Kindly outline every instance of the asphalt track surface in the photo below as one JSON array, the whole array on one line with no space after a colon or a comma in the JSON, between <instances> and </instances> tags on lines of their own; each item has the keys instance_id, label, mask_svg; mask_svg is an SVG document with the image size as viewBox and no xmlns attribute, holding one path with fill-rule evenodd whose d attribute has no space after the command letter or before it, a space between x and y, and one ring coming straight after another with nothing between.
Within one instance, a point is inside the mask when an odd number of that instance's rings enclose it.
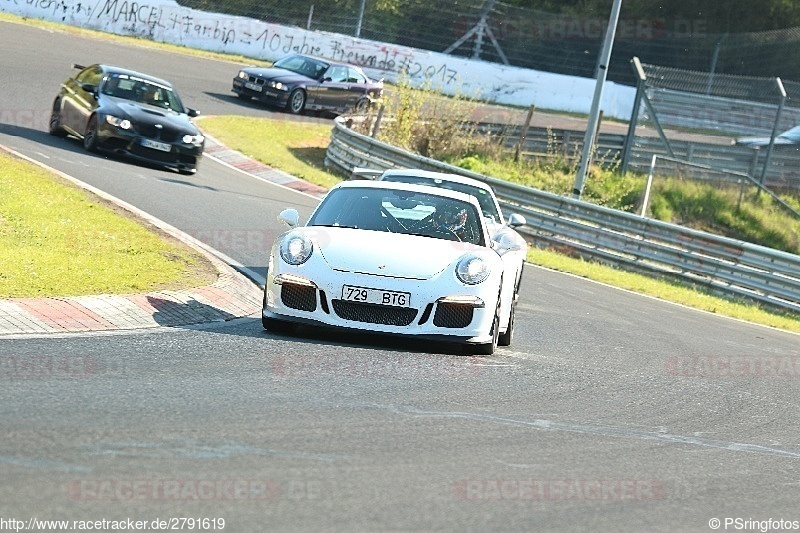
<instances>
[{"instance_id":1,"label":"asphalt track surface","mask_svg":"<svg viewBox=\"0 0 800 533\"><path fill-rule=\"evenodd\" d=\"M712 518L729 530L755 530L769 520L800 521L800 336L698 312L569 276L529 266L524 277L515 343L492 357L460 357L437 345L308 331L284 338L263 332L257 316L212 326L97 335L63 335L0 341L0 520L166 520L172 518L225 518L225 531L414 531L447 530L504 531L709 531ZM235 101L228 89L238 66L0 22L0 143L92 184L209 243L242 264L263 273L268 243L281 229L274 217L285 206L308 213L316 200L252 178L209 159L194 178L86 153L75 139L55 139L45 133L50 104L71 63L110 62L173 79L186 104L208 114L285 115Z\"/></svg>"}]
</instances>

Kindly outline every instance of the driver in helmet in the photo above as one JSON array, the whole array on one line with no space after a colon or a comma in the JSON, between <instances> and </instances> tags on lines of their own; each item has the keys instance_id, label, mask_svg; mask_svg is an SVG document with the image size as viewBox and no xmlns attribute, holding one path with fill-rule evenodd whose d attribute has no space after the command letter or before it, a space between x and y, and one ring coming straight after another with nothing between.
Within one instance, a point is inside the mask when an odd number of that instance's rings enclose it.
<instances>
[{"instance_id":1,"label":"driver in helmet","mask_svg":"<svg viewBox=\"0 0 800 533\"><path fill-rule=\"evenodd\" d=\"M158 88L152 85L148 84L145 88L144 93L144 102L153 105L159 105L161 100L160 96L160 92Z\"/></svg>"},{"instance_id":2,"label":"driver in helmet","mask_svg":"<svg viewBox=\"0 0 800 533\"><path fill-rule=\"evenodd\" d=\"M461 241L465 240L466 236L466 228L468 216L467 209L449 204L445 204L438 207L434 213L432 219L433 226L438 230L455 235Z\"/></svg>"}]
</instances>

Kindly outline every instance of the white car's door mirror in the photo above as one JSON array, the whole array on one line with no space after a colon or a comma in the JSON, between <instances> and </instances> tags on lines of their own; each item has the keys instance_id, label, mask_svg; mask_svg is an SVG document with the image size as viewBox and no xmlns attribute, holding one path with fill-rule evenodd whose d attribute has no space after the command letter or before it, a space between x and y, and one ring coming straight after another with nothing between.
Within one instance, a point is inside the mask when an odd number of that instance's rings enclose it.
<instances>
[{"instance_id":1,"label":"white car's door mirror","mask_svg":"<svg viewBox=\"0 0 800 533\"><path fill-rule=\"evenodd\" d=\"M526 219L521 214L514 214L510 215L507 225L512 228L523 226L526 224Z\"/></svg>"},{"instance_id":2,"label":"white car's door mirror","mask_svg":"<svg viewBox=\"0 0 800 533\"><path fill-rule=\"evenodd\" d=\"M294 228L299 226L299 214L297 210L293 209L285 209L278 214L278 220L286 223L289 227Z\"/></svg>"}]
</instances>

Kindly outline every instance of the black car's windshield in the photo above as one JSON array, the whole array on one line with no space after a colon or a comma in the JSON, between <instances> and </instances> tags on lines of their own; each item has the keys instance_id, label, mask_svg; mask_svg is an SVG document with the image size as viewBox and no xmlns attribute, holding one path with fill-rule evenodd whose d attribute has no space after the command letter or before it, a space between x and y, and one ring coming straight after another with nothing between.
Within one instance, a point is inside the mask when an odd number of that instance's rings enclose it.
<instances>
[{"instance_id":1,"label":"black car's windshield","mask_svg":"<svg viewBox=\"0 0 800 533\"><path fill-rule=\"evenodd\" d=\"M326 62L303 56L289 56L274 63L274 67L280 68L315 79L319 79L329 66Z\"/></svg>"},{"instance_id":2,"label":"black car's windshield","mask_svg":"<svg viewBox=\"0 0 800 533\"><path fill-rule=\"evenodd\" d=\"M387 181L426 185L457 191L475 197L478 201L484 216L492 219L497 222L501 221L496 205L490 193L486 190L482 188L463 183L444 180L436 178L419 176L393 175L389 175L382 178L382 181Z\"/></svg>"},{"instance_id":3,"label":"black car's windshield","mask_svg":"<svg viewBox=\"0 0 800 533\"><path fill-rule=\"evenodd\" d=\"M121 73L111 73L104 80L100 92L105 95L172 110L178 113L186 113L177 94L169 87L143 78Z\"/></svg>"},{"instance_id":4,"label":"black car's windshield","mask_svg":"<svg viewBox=\"0 0 800 533\"><path fill-rule=\"evenodd\" d=\"M405 234L460 241L485 246L481 217L474 205L461 200L430 194L408 191L356 187L336 189L330 192L308 222L308 226L322 226L345 227Z\"/></svg>"}]
</instances>

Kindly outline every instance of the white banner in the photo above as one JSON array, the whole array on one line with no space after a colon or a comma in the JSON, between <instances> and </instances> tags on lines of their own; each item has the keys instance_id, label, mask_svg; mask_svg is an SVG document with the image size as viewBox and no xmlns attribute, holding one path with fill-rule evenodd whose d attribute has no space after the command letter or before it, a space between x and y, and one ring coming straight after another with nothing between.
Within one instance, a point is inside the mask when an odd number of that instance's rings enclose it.
<instances>
[{"instance_id":1,"label":"white banner","mask_svg":"<svg viewBox=\"0 0 800 533\"><path fill-rule=\"evenodd\" d=\"M204 50L235 54L272 61L293 53L309 54L362 66L370 76L396 82L402 78L417 86L429 87L450 95L474 96L489 102L524 107L535 105L538 109L584 113L589 113L596 80L508 66L341 35L282 26L247 18L200 11L184 7L171 0L0 0L0 10L26 17L35 18L122 35L134 36ZM605 84L601 108L605 116L625 120L629 119L635 95L635 88L609 82Z\"/></svg>"}]
</instances>

